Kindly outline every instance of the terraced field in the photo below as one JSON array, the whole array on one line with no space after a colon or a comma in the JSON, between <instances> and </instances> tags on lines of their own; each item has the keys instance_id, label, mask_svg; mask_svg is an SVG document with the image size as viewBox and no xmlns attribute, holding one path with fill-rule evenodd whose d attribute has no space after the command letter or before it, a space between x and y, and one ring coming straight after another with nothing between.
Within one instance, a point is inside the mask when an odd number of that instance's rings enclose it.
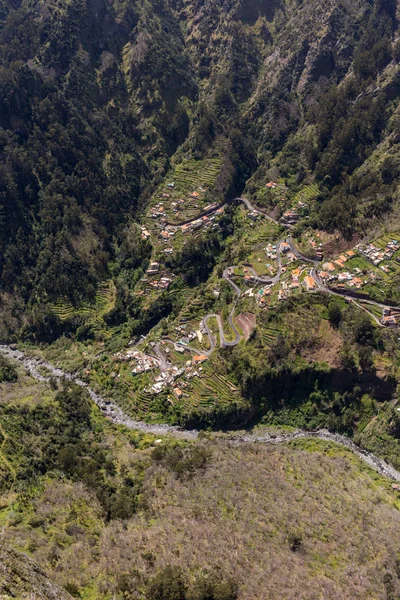
<instances>
[{"instance_id":1,"label":"terraced field","mask_svg":"<svg viewBox=\"0 0 400 600\"><path fill-rule=\"evenodd\" d=\"M249 255L253 254L255 250L258 250L273 240L277 238L278 234L278 227L265 219L261 219L263 220L255 224L251 222L245 223L245 236L243 236L240 242L240 250Z\"/></svg>"},{"instance_id":2,"label":"terraced field","mask_svg":"<svg viewBox=\"0 0 400 600\"><path fill-rule=\"evenodd\" d=\"M209 187L214 184L220 170L221 163L221 159L216 158L199 161L195 160L187 160L177 165L171 177L175 184L180 190L185 188L188 192L199 186L205 187Z\"/></svg>"},{"instance_id":3,"label":"terraced field","mask_svg":"<svg viewBox=\"0 0 400 600\"><path fill-rule=\"evenodd\" d=\"M239 394L238 390L227 378L216 373L211 364L204 363L202 378L194 378L191 383L189 391L191 396L185 400L184 407L187 411L194 408L211 409L218 406L231 404L234 398L239 398Z\"/></svg>"},{"instance_id":4,"label":"terraced field","mask_svg":"<svg viewBox=\"0 0 400 600\"><path fill-rule=\"evenodd\" d=\"M266 346L271 347L275 341L278 336L279 335L284 333L284 327L276 325L274 326L261 328L261 333L263 344Z\"/></svg>"},{"instance_id":5,"label":"terraced field","mask_svg":"<svg viewBox=\"0 0 400 600\"><path fill-rule=\"evenodd\" d=\"M111 311L115 305L116 293L116 289L114 284L111 280L102 284L97 291L95 300L92 304L84 303L79 307L75 307L66 299L62 298L55 303L50 305L51 309L58 318L63 321L78 315L84 317L86 322L92 324L94 329L100 331L109 336L111 333L106 331L104 316Z\"/></svg>"},{"instance_id":6,"label":"terraced field","mask_svg":"<svg viewBox=\"0 0 400 600\"><path fill-rule=\"evenodd\" d=\"M319 193L319 187L315 184L311 184L302 188L296 195L293 200L293 203L296 204L299 202L308 202L312 200L317 197Z\"/></svg>"},{"instance_id":7,"label":"terraced field","mask_svg":"<svg viewBox=\"0 0 400 600\"><path fill-rule=\"evenodd\" d=\"M164 184L153 198L158 202L162 200L169 219L173 222L177 223L182 221L196 218L200 210L207 204L217 200L211 197L208 192L213 188L220 172L221 162L221 158L213 158L199 161L195 160L185 160L178 164L170 173L167 178L167 182L174 183L174 189L168 189ZM178 200L184 200L184 204L180 208L179 213L173 213L170 203ZM164 199L160 194L168 192L171 197ZM200 193L197 198L191 198L190 194L194 192Z\"/></svg>"}]
</instances>

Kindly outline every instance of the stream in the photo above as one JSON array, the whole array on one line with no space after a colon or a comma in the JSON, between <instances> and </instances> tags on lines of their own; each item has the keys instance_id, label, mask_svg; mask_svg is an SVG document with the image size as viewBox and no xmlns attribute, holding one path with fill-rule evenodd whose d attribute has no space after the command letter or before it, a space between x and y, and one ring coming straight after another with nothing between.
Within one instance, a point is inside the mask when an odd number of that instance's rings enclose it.
<instances>
[{"instance_id":1,"label":"stream","mask_svg":"<svg viewBox=\"0 0 400 600\"><path fill-rule=\"evenodd\" d=\"M80 387L85 388L93 402L97 405L104 415L114 423L131 429L158 435L170 434L176 437L193 440L198 437L199 431L182 429L181 427L164 424L148 424L144 422L135 420L126 415L116 404L103 398L78 377L73 374L65 372L61 369L42 359L34 357L29 357L22 352L7 345L0 345L0 352L10 359L20 362L32 377L40 381L47 382L53 377L72 381ZM303 438L316 438L337 443L349 449L362 460L382 475L400 483L400 472L383 460L358 446L348 438L339 434L332 433L324 429L313 432L301 430L285 433L251 433L243 435L238 435L232 432L228 438L229 444L267 443L271 444L284 443ZM50 375L43 374L42 369L47 369Z\"/></svg>"}]
</instances>

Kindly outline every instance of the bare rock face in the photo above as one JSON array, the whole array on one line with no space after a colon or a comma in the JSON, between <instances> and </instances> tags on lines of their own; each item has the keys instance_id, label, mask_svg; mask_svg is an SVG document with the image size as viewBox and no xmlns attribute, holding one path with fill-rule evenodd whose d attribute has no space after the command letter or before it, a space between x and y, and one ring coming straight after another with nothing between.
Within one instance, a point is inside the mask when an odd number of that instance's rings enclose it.
<instances>
[{"instance_id":1,"label":"bare rock face","mask_svg":"<svg viewBox=\"0 0 400 600\"><path fill-rule=\"evenodd\" d=\"M0 600L5 600L17 598L23 600L71 600L72 597L65 591L52 583L47 576L28 556L9 547L0 542Z\"/></svg>"}]
</instances>

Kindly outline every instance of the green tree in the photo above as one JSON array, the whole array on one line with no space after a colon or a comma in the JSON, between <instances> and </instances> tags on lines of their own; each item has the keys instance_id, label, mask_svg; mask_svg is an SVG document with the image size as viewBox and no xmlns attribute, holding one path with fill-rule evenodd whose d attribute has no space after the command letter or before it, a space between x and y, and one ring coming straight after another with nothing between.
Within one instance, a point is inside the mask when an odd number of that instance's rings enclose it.
<instances>
[{"instance_id":1,"label":"green tree","mask_svg":"<svg viewBox=\"0 0 400 600\"><path fill-rule=\"evenodd\" d=\"M341 321L342 317L342 311L340 305L336 302L332 302L329 304L328 311L328 318L331 325L336 328L338 327Z\"/></svg>"},{"instance_id":2,"label":"green tree","mask_svg":"<svg viewBox=\"0 0 400 600\"><path fill-rule=\"evenodd\" d=\"M186 585L183 576L182 569L178 566L174 566L168 565L154 576L148 583L146 587L146 596L147 600L186 600Z\"/></svg>"}]
</instances>

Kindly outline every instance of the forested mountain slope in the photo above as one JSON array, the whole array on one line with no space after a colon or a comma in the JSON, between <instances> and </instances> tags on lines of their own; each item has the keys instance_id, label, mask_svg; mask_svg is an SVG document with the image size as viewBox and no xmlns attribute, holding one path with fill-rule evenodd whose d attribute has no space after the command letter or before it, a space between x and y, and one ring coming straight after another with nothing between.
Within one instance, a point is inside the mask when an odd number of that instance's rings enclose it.
<instances>
[{"instance_id":1,"label":"forested mountain slope","mask_svg":"<svg viewBox=\"0 0 400 600\"><path fill-rule=\"evenodd\" d=\"M248 0L218 1L94 1L44 2L2 0L0 42L0 187L0 259L3 332L33 325L39 329L52 318L46 312L46 303L62 295L74 303L93 298L99 282L108 278L121 259L119 251L129 221L135 217L172 161L218 155L223 161L214 192L218 200L241 193L250 177L247 194L267 172L278 172L295 189L301 182L317 180L321 192L312 219L320 227L340 230L344 236L370 229L375 219L396 210L399 161L396 145L399 133L398 98L399 88L396 7L395 0L369 2ZM148 249L136 244L128 250L140 261L148 255Z\"/></svg>"}]
</instances>

